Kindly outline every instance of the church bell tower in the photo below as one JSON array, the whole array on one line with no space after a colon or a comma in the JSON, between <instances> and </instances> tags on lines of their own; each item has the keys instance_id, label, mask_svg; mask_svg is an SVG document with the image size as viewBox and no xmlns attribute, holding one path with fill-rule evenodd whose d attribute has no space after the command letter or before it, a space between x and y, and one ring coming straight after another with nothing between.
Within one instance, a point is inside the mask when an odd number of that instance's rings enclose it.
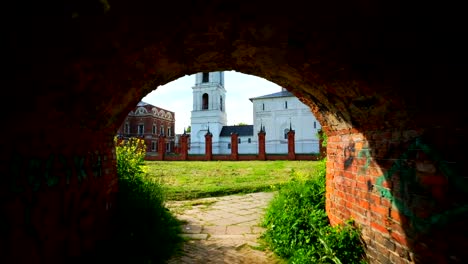
<instances>
[{"instance_id":1,"label":"church bell tower","mask_svg":"<svg viewBox=\"0 0 468 264\"><path fill-rule=\"evenodd\" d=\"M191 113L191 130L190 137L191 139L190 154L204 154L205 148L205 134L209 131L213 136L213 153L219 153L219 137L222 127L227 125L227 118L225 104L225 97L226 91L224 87L224 72L202 72L196 74L195 86L192 87L193 93L193 109Z\"/></svg>"}]
</instances>

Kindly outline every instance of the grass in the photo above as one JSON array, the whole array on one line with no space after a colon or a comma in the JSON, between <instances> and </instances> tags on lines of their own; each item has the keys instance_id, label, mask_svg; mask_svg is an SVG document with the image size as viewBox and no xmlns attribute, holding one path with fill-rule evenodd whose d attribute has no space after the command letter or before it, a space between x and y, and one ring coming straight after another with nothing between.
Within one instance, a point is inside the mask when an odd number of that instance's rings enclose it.
<instances>
[{"instance_id":1,"label":"grass","mask_svg":"<svg viewBox=\"0 0 468 264\"><path fill-rule=\"evenodd\" d=\"M293 178L304 177L317 169L318 161L288 161L280 160L278 161L193 161L188 162L182 161L145 161L143 168L149 178L159 183L163 186L166 200L186 200L199 198L220 196L241 193L249 193L263 191L273 191L286 184Z\"/></svg>"}]
</instances>

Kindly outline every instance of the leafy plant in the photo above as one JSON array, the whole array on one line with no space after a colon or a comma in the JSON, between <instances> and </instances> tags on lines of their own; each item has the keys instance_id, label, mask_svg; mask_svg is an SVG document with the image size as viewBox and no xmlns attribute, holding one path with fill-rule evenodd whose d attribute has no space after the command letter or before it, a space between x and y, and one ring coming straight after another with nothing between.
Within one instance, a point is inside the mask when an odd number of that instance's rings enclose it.
<instances>
[{"instance_id":1,"label":"leafy plant","mask_svg":"<svg viewBox=\"0 0 468 264\"><path fill-rule=\"evenodd\" d=\"M138 138L130 138L127 140L120 140L115 137L114 140L116 148L117 169L117 173L120 180L126 179L130 180L134 180L141 176L144 172L142 168L143 162L144 164L145 150L146 148L143 140Z\"/></svg>"},{"instance_id":2,"label":"leafy plant","mask_svg":"<svg viewBox=\"0 0 468 264\"><path fill-rule=\"evenodd\" d=\"M328 138L326 134L322 131L324 130L319 130L317 133L317 138L318 136L319 140L322 140L322 147L326 147L327 146L327 142Z\"/></svg>"},{"instance_id":3,"label":"leafy plant","mask_svg":"<svg viewBox=\"0 0 468 264\"><path fill-rule=\"evenodd\" d=\"M183 240L179 235L181 231L180 223L170 212L164 205L164 193L159 183L146 177L142 165L144 161L145 149L144 140L136 138L131 138L127 141L121 141L115 140L116 146L117 168L119 183L117 218L117 224L118 230L116 236L117 249L116 251L119 258L119 262L126 263L161 263L169 258L173 253L177 251Z\"/></svg>"},{"instance_id":4,"label":"leafy plant","mask_svg":"<svg viewBox=\"0 0 468 264\"><path fill-rule=\"evenodd\" d=\"M361 243L359 230L352 225L352 220L342 225L331 227L325 209L325 179L326 171L324 158L317 169L307 176L293 177L290 183L281 188L268 207L262 223L266 230L262 237L276 254L286 259L291 263L364 263L364 250Z\"/></svg>"}]
</instances>

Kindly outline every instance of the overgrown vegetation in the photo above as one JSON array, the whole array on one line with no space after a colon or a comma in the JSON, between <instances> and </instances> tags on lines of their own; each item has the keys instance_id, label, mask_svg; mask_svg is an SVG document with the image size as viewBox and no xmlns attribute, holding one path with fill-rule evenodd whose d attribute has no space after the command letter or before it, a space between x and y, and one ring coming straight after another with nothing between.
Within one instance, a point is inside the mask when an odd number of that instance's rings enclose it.
<instances>
[{"instance_id":1,"label":"overgrown vegetation","mask_svg":"<svg viewBox=\"0 0 468 264\"><path fill-rule=\"evenodd\" d=\"M119 263L162 263L178 250L183 240L179 235L181 232L180 222L164 207L164 196L162 188L158 183L145 176L143 168L145 149L143 140L135 138L130 138L127 142L115 140L116 146L117 170L119 182L117 222L118 229L116 236L118 247L115 252L119 257Z\"/></svg>"},{"instance_id":2,"label":"overgrown vegetation","mask_svg":"<svg viewBox=\"0 0 468 264\"><path fill-rule=\"evenodd\" d=\"M159 182L163 186L167 200L183 200L207 197L211 197L242 193L249 193L263 191L272 191L276 190L281 186L288 183L294 173L305 174L319 164L315 161L294 161L278 160L276 161L213 161L209 162L203 161L145 161L144 168L148 176L152 180Z\"/></svg>"},{"instance_id":3,"label":"overgrown vegetation","mask_svg":"<svg viewBox=\"0 0 468 264\"><path fill-rule=\"evenodd\" d=\"M321 130L320 129L317 133L317 138L320 140L322 140L322 147L327 147L327 143L328 139L327 135Z\"/></svg>"},{"instance_id":4,"label":"overgrown vegetation","mask_svg":"<svg viewBox=\"0 0 468 264\"><path fill-rule=\"evenodd\" d=\"M115 253L121 263L163 263L178 251L182 243L180 223L164 206L165 199L187 199L258 191L279 190L277 194L270 204L262 223L266 230L262 237L267 246L279 256L292 264L313 263L366 263L364 250L359 231L350 220L343 224L335 227L330 226L325 210L325 160L318 161L208 162L145 162L143 141L135 138L125 142L116 141L117 166L119 179L118 208L118 228Z\"/></svg>"},{"instance_id":5,"label":"overgrown vegetation","mask_svg":"<svg viewBox=\"0 0 468 264\"><path fill-rule=\"evenodd\" d=\"M281 188L268 207L262 223L266 230L262 237L276 254L294 264L311 263L366 263L364 251L359 229L354 226L351 219L344 224L332 227L329 223L325 210L325 160L321 160L316 171L307 175L296 173L292 180Z\"/></svg>"}]
</instances>

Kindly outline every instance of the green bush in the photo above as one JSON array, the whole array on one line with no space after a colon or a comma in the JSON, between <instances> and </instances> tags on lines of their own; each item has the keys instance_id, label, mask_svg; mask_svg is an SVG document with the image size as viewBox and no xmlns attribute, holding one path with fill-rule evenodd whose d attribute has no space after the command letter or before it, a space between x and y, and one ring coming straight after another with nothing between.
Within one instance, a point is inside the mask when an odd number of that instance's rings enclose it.
<instances>
[{"instance_id":1,"label":"green bush","mask_svg":"<svg viewBox=\"0 0 468 264\"><path fill-rule=\"evenodd\" d=\"M282 187L279 192L270 203L262 223L266 230L262 237L276 254L286 259L291 263L364 263L364 250L361 242L359 230L352 225L352 220L342 225L331 227L325 210L325 160L322 160L318 170L307 177L294 177L290 183Z\"/></svg>"},{"instance_id":2,"label":"green bush","mask_svg":"<svg viewBox=\"0 0 468 264\"><path fill-rule=\"evenodd\" d=\"M183 239L180 237L181 229L179 221L174 217L164 205L164 195L161 186L156 182L146 177L142 167L144 161L145 149L143 140L135 138L131 138L127 141L116 141L117 170L119 182L117 222L118 229L117 234L119 262L124 263L162 263L178 250Z\"/></svg>"}]
</instances>

